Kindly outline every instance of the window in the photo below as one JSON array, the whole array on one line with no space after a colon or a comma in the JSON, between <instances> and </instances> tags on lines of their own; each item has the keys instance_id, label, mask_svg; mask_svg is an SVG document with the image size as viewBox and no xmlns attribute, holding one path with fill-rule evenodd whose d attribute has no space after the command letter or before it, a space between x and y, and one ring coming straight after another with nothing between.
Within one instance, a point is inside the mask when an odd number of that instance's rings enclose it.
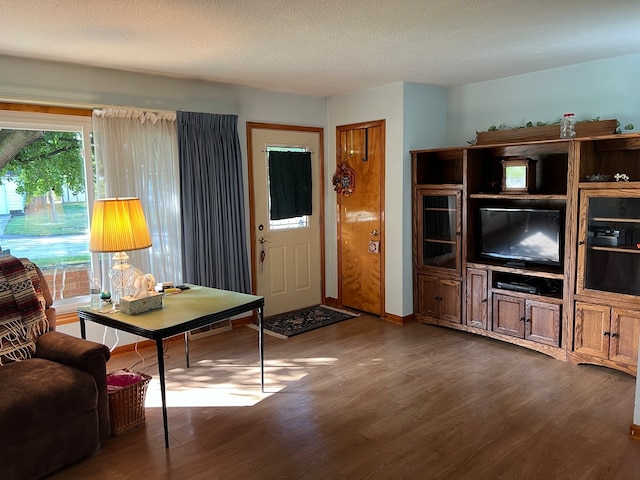
<instances>
[{"instance_id":1,"label":"window","mask_svg":"<svg viewBox=\"0 0 640 480\"><path fill-rule=\"evenodd\" d=\"M309 224L309 218L308 214L303 216L278 220L269 219L269 227L270 231L277 230L287 230L303 228L308 228ZM266 164L268 170L268 152L273 151L296 152L307 152L308 148L304 147L274 146L267 146L266 150L267 160ZM271 212L271 199L269 195L269 209ZM271 191L268 184L267 186L267 192ZM270 178L268 174L266 178Z\"/></svg>"},{"instance_id":2,"label":"window","mask_svg":"<svg viewBox=\"0 0 640 480\"><path fill-rule=\"evenodd\" d=\"M57 309L61 313L74 310L78 304L87 303L92 259L88 249L89 233L89 216L94 188L90 139L91 117L0 110L0 242L3 252L19 257L27 257L39 266L46 278Z\"/></svg>"}]
</instances>

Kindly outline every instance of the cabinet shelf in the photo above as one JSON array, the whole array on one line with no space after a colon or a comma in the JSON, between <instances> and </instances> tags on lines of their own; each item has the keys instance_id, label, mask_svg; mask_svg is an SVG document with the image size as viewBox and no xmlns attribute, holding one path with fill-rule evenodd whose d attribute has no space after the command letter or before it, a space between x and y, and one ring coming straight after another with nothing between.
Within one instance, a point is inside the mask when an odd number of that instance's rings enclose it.
<instances>
[{"instance_id":1,"label":"cabinet shelf","mask_svg":"<svg viewBox=\"0 0 640 480\"><path fill-rule=\"evenodd\" d=\"M639 223L640 225L640 218L636 218L614 217L591 217L590 219L591 221L606 222L629 223Z\"/></svg>"},{"instance_id":2,"label":"cabinet shelf","mask_svg":"<svg viewBox=\"0 0 640 480\"><path fill-rule=\"evenodd\" d=\"M473 199L516 200L566 200L568 195L560 194L517 194L509 193L505 194L499 193L475 193L469 194L469 198Z\"/></svg>"},{"instance_id":3,"label":"cabinet shelf","mask_svg":"<svg viewBox=\"0 0 640 480\"><path fill-rule=\"evenodd\" d=\"M414 186L420 188L425 187L431 190L458 190L462 189L462 184L447 184L425 183L418 183Z\"/></svg>"},{"instance_id":4,"label":"cabinet shelf","mask_svg":"<svg viewBox=\"0 0 640 480\"><path fill-rule=\"evenodd\" d=\"M588 250L592 250L621 253L632 254L640 254L640 249L633 247L606 246L588 246Z\"/></svg>"},{"instance_id":5,"label":"cabinet shelf","mask_svg":"<svg viewBox=\"0 0 640 480\"><path fill-rule=\"evenodd\" d=\"M597 190L604 189L609 191L613 189L636 189L640 188L640 182L637 181L633 182L579 182L579 189L592 190Z\"/></svg>"},{"instance_id":6,"label":"cabinet shelf","mask_svg":"<svg viewBox=\"0 0 640 480\"><path fill-rule=\"evenodd\" d=\"M425 238L424 240L425 242L438 243L454 245L458 244L456 240L449 240L430 238Z\"/></svg>"},{"instance_id":7,"label":"cabinet shelf","mask_svg":"<svg viewBox=\"0 0 640 480\"><path fill-rule=\"evenodd\" d=\"M498 293L514 297L534 300L543 301L550 304L561 305L563 304L563 300L561 295L549 294L536 294L523 292L519 292L511 290L494 287L492 289L493 293Z\"/></svg>"},{"instance_id":8,"label":"cabinet shelf","mask_svg":"<svg viewBox=\"0 0 640 480\"><path fill-rule=\"evenodd\" d=\"M496 272L511 273L545 278L562 280L564 277L560 267L552 267L539 265L536 265L535 269L529 269L525 267L515 267L507 266L498 262L494 262L482 260L482 261L467 262L467 267L482 269L489 269Z\"/></svg>"},{"instance_id":9,"label":"cabinet shelf","mask_svg":"<svg viewBox=\"0 0 640 480\"><path fill-rule=\"evenodd\" d=\"M463 180L463 164L464 148L447 148L443 149L411 151L412 155L415 160L413 163L413 179L414 185L418 186L423 185L436 186L451 188L462 188Z\"/></svg>"},{"instance_id":10,"label":"cabinet shelf","mask_svg":"<svg viewBox=\"0 0 640 480\"><path fill-rule=\"evenodd\" d=\"M456 209L450 208L441 208L427 207L423 210L428 211L447 212L456 212Z\"/></svg>"}]
</instances>

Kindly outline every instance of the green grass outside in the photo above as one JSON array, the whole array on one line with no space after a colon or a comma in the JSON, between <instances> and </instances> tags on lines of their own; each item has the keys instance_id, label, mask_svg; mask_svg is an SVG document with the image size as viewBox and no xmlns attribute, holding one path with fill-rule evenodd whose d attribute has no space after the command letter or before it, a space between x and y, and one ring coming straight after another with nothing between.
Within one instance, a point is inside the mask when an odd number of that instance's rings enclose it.
<instances>
[{"instance_id":1,"label":"green grass outside","mask_svg":"<svg viewBox=\"0 0 640 480\"><path fill-rule=\"evenodd\" d=\"M73 266L77 266L83 264L90 265L90 254L84 255L79 255L63 257L58 256L54 257L44 257L36 256L29 259L36 264L41 268L54 267L61 267L62 265Z\"/></svg>"},{"instance_id":2,"label":"green grass outside","mask_svg":"<svg viewBox=\"0 0 640 480\"><path fill-rule=\"evenodd\" d=\"M56 221L54 221L49 207L43 208L36 212L32 212L22 215L12 215L5 228L3 236L20 236L41 237L71 235L87 233L88 226L87 207L85 203L65 203L56 205ZM48 252L44 251L38 256L30 259L40 267L45 268L51 266L89 264L91 259L89 254L70 255L66 257L54 256L46 256ZM59 241L64 242L63 237Z\"/></svg>"},{"instance_id":3,"label":"green grass outside","mask_svg":"<svg viewBox=\"0 0 640 480\"><path fill-rule=\"evenodd\" d=\"M62 204L56 204L56 222L53 221L53 216L49 207L40 209L39 211L22 215L12 215L4 231L4 236L44 236L65 235L82 234L87 233L88 221L86 204L82 203L64 203Z\"/></svg>"}]
</instances>

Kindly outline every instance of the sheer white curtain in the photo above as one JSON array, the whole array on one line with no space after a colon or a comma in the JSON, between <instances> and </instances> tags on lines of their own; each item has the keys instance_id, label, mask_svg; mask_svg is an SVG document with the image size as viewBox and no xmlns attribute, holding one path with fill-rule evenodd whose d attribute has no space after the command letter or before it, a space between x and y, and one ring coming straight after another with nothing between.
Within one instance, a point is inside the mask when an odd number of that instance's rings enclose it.
<instances>
[{"instance_id":1,"label":"sheer white curtain","mask_svg":"<svg viewBox=\"0 0 640 480\"><path fill-rule=\"evenodd\" d=\"M174 112L147 112L136 110L103 109L93 111L93 122L96 168L96 198L123 197L140 197L152 239L151 249L128 252L130 264L146 273L152 273L158 281L171 281L182 284L180 198L180 184L176 116ZM108 285L108 272L111 260L111 254L102 254L102 272L98 273L101 277L103 285Z\"/></svg>"}]
</instances>

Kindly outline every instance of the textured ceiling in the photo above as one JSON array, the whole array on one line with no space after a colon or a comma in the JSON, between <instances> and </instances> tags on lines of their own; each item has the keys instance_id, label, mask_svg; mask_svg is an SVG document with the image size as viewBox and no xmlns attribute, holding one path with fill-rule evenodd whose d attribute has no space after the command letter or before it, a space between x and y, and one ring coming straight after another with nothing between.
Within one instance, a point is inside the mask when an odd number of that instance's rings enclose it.
<instances>
[{"instance_id":1,"label":"textured ceiling","mask_svg":"<svg viewBox=\"0 0 640 480\"><path fill-rule=\"evenodd\" d=\"M462 85L573 64L640 52L640 0L623 0L263 0L3 0L0 12L0 54L65 62L212 81L315 96L327 96L405 81L441 86Z\"/></svg>"}]
</instances>

